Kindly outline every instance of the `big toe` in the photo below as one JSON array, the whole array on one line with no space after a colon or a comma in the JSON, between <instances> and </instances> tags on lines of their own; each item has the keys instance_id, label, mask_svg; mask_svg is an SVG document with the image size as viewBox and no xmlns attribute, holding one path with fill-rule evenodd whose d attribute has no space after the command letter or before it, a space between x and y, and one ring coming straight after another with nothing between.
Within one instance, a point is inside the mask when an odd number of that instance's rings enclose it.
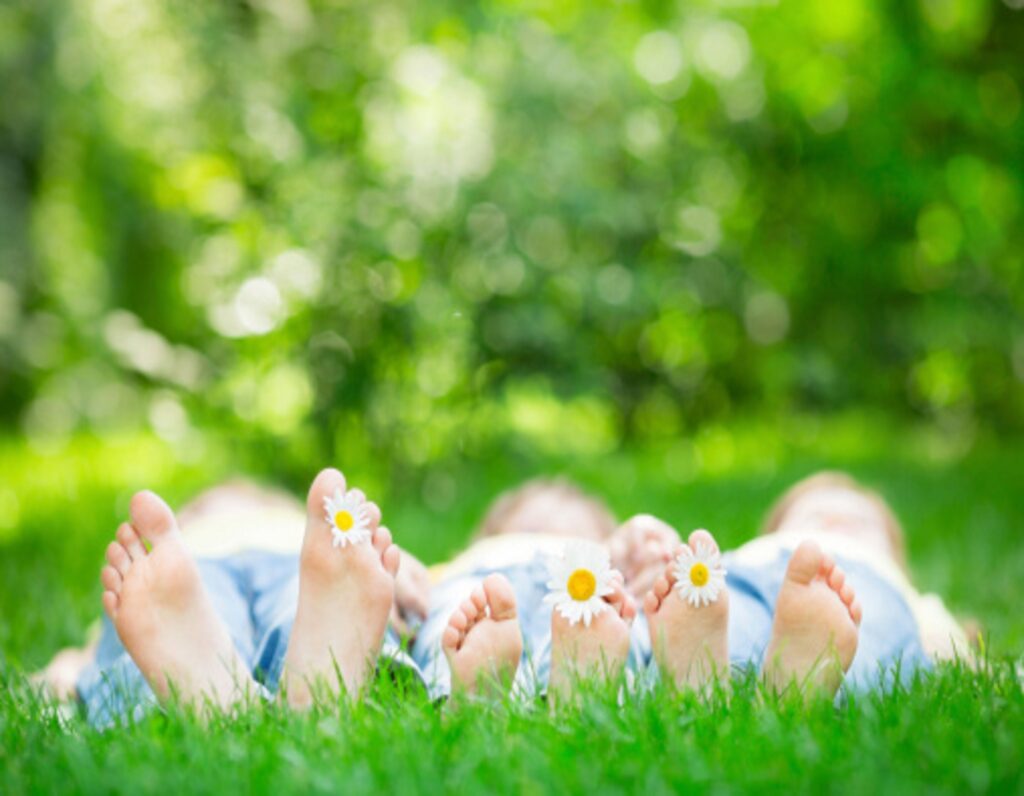
<instances>
[{"instance_id":1,"label":"big toe","mask_svg":"<svg viewBox=\"0 0 1024 796\"><path fill-rule=\"evenodd\" d=\"M704 529L699 529L692 532L688 539L688 543L692 550L697 551L698 546L705 546L718 553L719 548L714 538L710 532Z\"/></svg>"},{"instance_id":2,"label":"big toe","mask_svg":"<svg viewBox=\"0 0 1024 796\"><path fill-rule=\"evenodd\" d=\"M148 490L136 493L131 499L130 512L133 526L143 538L154 544L159 543L165 536L174 531L177 527L173 513L168 505L156 494Z\"/></svg>"},{"instance_id":3,"label":"big toe","mask_svg":"<svg viewBox=\"0 0 1024 796\"><path fill-rule=\"evenodd\" d=\"M307 512L310 519L322 520L324 516L324 500L329 497L337 490L344 493L346 489L346 481L344 475L338 470L334 468L326 468L318 473L309 490L307 500Z\"/></svg>"},{"instance_id":4,"label":"big toe","mask_svg":"<svg viewBox=\"0 0 1024 796\"><path fill-rule=\"evenodd\" d=\"M796 549L791 557L786 570L786 579L801 584L809 584L819 573L825 560L825 555L820 547L812 541L803 541Z\"/></svg>"},{"instance_id":5,"label":"big toe","mask_svg":"<svg viewBox=\"0 0 1024 796\"><path fill-rule=\"evenodd\" d=\"M516 601L514 591L509 581L503 574L492 574L483 580L483 587L490 613L491 618L499 621L516 618Z\"/></svg>"}]
</instances>

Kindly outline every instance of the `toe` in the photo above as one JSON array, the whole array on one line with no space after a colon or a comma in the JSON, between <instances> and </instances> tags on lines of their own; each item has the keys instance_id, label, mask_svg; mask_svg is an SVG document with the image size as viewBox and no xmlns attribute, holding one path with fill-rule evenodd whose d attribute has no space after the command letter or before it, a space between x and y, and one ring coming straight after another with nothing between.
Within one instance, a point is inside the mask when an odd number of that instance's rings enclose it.
<instances>
[{"instance_id":1,"label":"toe","mask_svg":"<svg viewBox=\"0 0 1024 796\"><path fill-rule=\"evenodd\" d=\"M825 557L820 547L812 541L803 541L792 554L786 570L786 579L803 584L809 584L818 574L822 567Z\"/></svg>"},{"instance_id":2,"label":"toe","mask_svg":"<svg viewBox=\"0 0 1024 796\"><path fill-rule=\"evenodd\" d=\"M449 627L453 628L461 634L465 632L469 624L467 618L461 609L457 609L451 616L449 620Z\"/></svg>"},{"instance_id":3,"label":"toe","mask_svg":"<svg viewBox=\"0 0 1024 796\"><path fill-rule=\"evenodd\" d=\"M669 593L672 587L668 575L662 575L654 583L652 591L659 602L665 598Z\"/></svg>"},{"instance_id":4,"label":"toe","mask_svg":"<svg viewBox=\"0 0 1024 796\"><path fill-rule=\"evenodd\" d=\"M119 603L119 599L118 595L111 591L104 591L101 598L103 608L107 615L113 620L116 616Z\"/></svg>"},{"instance_id":5,"label":"toe","mask_svg":"<svg viewBox=\"0 0 1024 796\"><path fill-rule=\"evenodd\" d=\"M473 600L470 597L464 600L460 606L460 611L465 615L469 628L477 622L480 617L480 612Z\"/></svg>"},{"instance_id":6,"label":"toe","mask_svg":"<svg viewBox=\"0 0 1024 796\"><path fill-rule=\"evenodd\" d=\"M344 493L346 488L346 481L344 475L336 469L328 468L321 471L313 481L307 496L307 512L308 518L326 524L324 504L325 499L333 495L336 489Z\"/></svg>"},{"instance_id":7,"label":"toe","mask_svg":"<svg viewBox=\"0 0 1024 796\"><path fill-rule=\"evenodd\" d=\"M375 502L367 501L365 505L365 508L371 529L375 529L379 526L382 517L382 513L379 507Z\"/></svg>"},{"instance_id":8,"label":"toe","mask_svg":"<svg viewBox=\"0 0 1024 796\"><path fill-rule=\"evenodd\" d=\"M119 543L115 541L109 544L106 551L106 558L109 564L117 570L122 576L126 576L131 565L131 558L123 546Z\"/></svg>"},{"instance_id":9,"label":"toe","mask_svg":"<svg viewBox=\"0 0 1024 796\"><path fill-rule=\"evenodd\" d=\"M361 488L353 487L348 490L348 496L358 503L367 503L367 497L364 491Z\"/></svg>"},{"instance_id":10,"label":"toe","mask_svg":"<svg viewBox=\"0 0 1024 796\"><path fill-rule=\"evenodd\" d=\"M688 540L689 545L695 552L698 548L698 545L709 546L715 552L719 551L717 543L711 533L704 529L698 529L691 533Z\"/></svg>"},{"instance_id":11,"label":"toe","mask_svg":"<svg viewBox=\"0 0 1024 796\"><path fill-rule=\"evenodd\" d=\"M381 558L383 566L386 572L394 578L398 573L400 562L400 549L392 543L384 552Z\"/></svg>"},{"instance_id":12,"label":"toe","mask_svg":"<svg viewBox=\"0 0 1024 796\"><path fill-rule=\"evenodd\" d=\"M485 578L482 584L489 608L491 618L500 621L515 618L517 614L515 593L509 581L505 576L498 574L493 574Z\"/></svg>"},{"instance_id":13,"label":"toe","mask_svg":"<svg viewBox=\"0 0 1024 796\"><path fill-rule=\"evenodd\" d=\"M123 580L119 571L112 566L108 565L101 570L101 582L105 590L119 595L123 585Z\"/></svg>"},{"instance_id":14,"label":"toe","mask_svg":"<svg viewBox=\"0 0 1024 796\"><path fill-rule=\"evenodd\" d=\"M176 529L176 523L172 511L164 501L154 493L147 490L135 494L131 500L130 511L133 526L142 538L155 544Z\"/></svg>"},{"instance_id":15,"label":"toe","mask_svg":"<svg viewBox=\"0 0 1024 796\"><path fill-rule=\"evenodd\" d=\"M846 577L844 571L841 567L835 566L831 571L828 577L828 583L831 589L837 593L841 592L844 586Z\"/></svg>"},{"instance_id":16,"label":"toe","mask_svg":"<svg viewBox=\"0 0 1024 796\"><path fill-rule=\"evenodd\" d=\"M861 624L863 613L861 604L858 599L854 599L849 607L850 615L852 619L857 626Z\"/></svg>"},{"instance_id":17,"label":"toe","mask_svg":"<svg viewBox=\"0 0 1024 796\"><path fill-rule=\"evenodd\" d=\"M481 585L478 585L473 591L470 597L478 613L482 613L485 612L487 604L486 596Z\"/></svg>"},{"instance_id":18,"label":"toe","mask_svg":"<svg viewBox=\"0 0 1024 796\"><path fill-rule=\"evenodd\" d=\"M133 562L140 560L145 557L146 551L138 534L134 528L126 523L122 523L119 527L116 535L117 540L126 551Z\"/></svg>"},{"instance_id":19,"label":"toe","mask_svg":"<svg viewBox=\"0 0 1024 796\"><path fill-rule=\"evenodd\" d=\"M441 643L444 648L453 652L457 651L461 637L461 633L453 626L449 625L444 629L441 639Z\"/></svg>"},{"instance_id":20,"label":"toe","mask_svg":"<svg viewBox=\"0 0 1024 796\"><path fill-rule=\"evenodd\" d=\"M838 592L841 599L846 606L850 607L855 599L855 593L853 588L849 583L845 583Z\"/></svg>"},{"instance_id":21,"label":"toe","mask_svg":"<svg viewBox=\"0 0 1024 796\"><path fill-rule=\"evenodd\" d=\"M372 544L381 556L392 544L393 540L392 535L387 527L380 526L374 531L372 537Z\"/></svg>"},{"instance_id":22,"label":"toe","mask_svg":"<svg viewBox=\"0 0 1024 796\"><path fill-rule=\"evenodd\" d=\"M632 624L637 614L637 608L635 600L629 594L625 594L620 614L625 621Z\"/></svg>"},{"instance_id":23,"label":"toe","mask_svg":"<svg viewBox=\"0 0 1024 796\"><path fill-rule=\"evenodd\" d=\"M608 595L605 599L623 619L629 621L636 615L636 608L631 596L629 596L621 585L616 587L612 594Z\"/></svg>"},{"instance_id":24,"label":"toe","mask_svg":"<svg viewBox=\"0 0 1024 796\"><path fill-rule=\"evenodd\" d=\"M643 607L646 614L653 614L657 612L660 607L660 600L653 590L652 591L648 591L644 598Z\"/></svg>"}]
</instances>

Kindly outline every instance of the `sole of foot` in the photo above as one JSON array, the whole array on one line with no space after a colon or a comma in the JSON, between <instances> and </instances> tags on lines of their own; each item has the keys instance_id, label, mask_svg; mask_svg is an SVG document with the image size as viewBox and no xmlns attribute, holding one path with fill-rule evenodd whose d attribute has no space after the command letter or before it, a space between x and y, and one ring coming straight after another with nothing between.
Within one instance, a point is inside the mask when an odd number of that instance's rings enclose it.
<instances>
[{"instance_id":1,"label":"sole of foot","mask_svg":"<svg viewBox=\"0 0 1024 796\"><path fill-rule=\"evenodd\" d=\"M830 695L835 694L856 653L862 609L842 569L813 541L804 541L795 550L789 562L777 600L771 640L766 651L763 673L766 684L775 691L782 691L794 685L802 689L820 690Z\"/></svg>"},{"instance_id":2,"label":"sole of foot","mask_svg":"<svg viewBox=\"0 0 1024 796\"><path fill-rule=\"evenodd\" d=\"M491 574L481 583L452 615L442 636L441 645L451 671L453 693L482 694L497 696L507 692L515 676L523 649L523 642L517 616L515 594L507 578L499 574Z\"/></svg>"},{"instance_id":3,"label":"sole of foot","mask_svg":"<svg viewBox=\"0 0 1024 796\"><path fill-rule=\"evenodd\" d=\"M570 699L577 684L581 682L612 682L621 678L630 648L630 626L636 615L636 606L632 597L625 592L622 575L614 570L613 593L603 598L609 607L593 618L588 627L583 621L572 623L555 610L552 615L551 667L549 685L549 697L553 704L565 702Z\"/></svg>"},{"instance_id":4,"label":"sole of foot","mask_svg":"<svg viewBox=\"0 0 1024 796\"><path fill-rule=\"evenodd\" d=\"M214 610L195 563L186 548L170 507L154 493L146 491L132 496L130 511L131 522L122 524L106 552L107 564L100 575L105 590L101 601L124 646L156 694L164 702L174 696L192 706L211 704L224 708L249 694L253 682L234 646L227 629Z\"/></svg>"},{"instance_id":5,"label":"sole of foot","mask_svg":"<svg viewBox=\"0 0 1024 796\"><path fill-rule=\"evenodd\" d=\"M653 653L661 673L671 678L677 688L701 689L728 672L728 617L729 605L728 592L723 589L713 603L695 606L681 596L676 588L675 560L672 561L644 598L644 609L648 622ZM688 540L688 547L695 551L699 545L710 547L716 554L720 549L710 533L704 530L693 531ZM684 552L685 544L673 558Z\"/></svg>"},{"instance_id":6,"label":"sole of foot","mask_svg":"<svg viewBox=\"0 0 1024 796\"><path fill-rule=\"evenodd\" d=\"M347 490L344 476L337 469L326 469L318 474L308 493L306 529L300 556L300 576L298 606L286 655L283 682L287 703L294 708L307 708L313 703L314 695L321 688L327 696L358 695L373 671L381 648L394 598L394 581L399 565L399 549L393 544L390 532L380 525L381 512L359 489ZM337 546L325 512L325 499L340 492L365 509L371 535L370 540Z\"/></svg>"}]
</instances>

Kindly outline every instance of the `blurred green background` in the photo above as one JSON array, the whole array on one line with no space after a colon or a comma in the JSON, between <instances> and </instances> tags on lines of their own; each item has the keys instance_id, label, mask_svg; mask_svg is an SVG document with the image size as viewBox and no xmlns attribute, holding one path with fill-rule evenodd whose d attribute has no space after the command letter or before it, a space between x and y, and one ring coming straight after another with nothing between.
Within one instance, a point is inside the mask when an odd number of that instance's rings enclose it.
<instances>
[{"instance_id":1,"label":"blurred green background","mask_svg":"<svg viewBox=\"0 0 1024 796\"><path fill-rule=\"evenodd\" d=\"M676 437L728 416L865 406L935 420L957 435L1024 429L1024 194L1024 16L1006 3L975 0L671 3L649 2L259 2L163 3L152 0L32 0L0 8L0 59L4 97L0 133L0 403L4 425L48 446L84 428L101 434L149 426L187 458L201 458L207 428L226 429L237 443L274 443L276 470L357 449L414 469L502 445L510 435L581 453L607 451L625 440Z\"/></svg>"},{"instance_id":2,"label":"blurred green background","mask_svg":"<svg viewBox=\"0 0 1024 796\"><path fill-rule=\"evenodd\" d=\"M86 523L80 572L94 571L90 551L123 513L129 489L149 484L177 499L225 474L242 470L301 489L320 465L337 462L394 503L414 550L432 560L455 548L494 491L534 472L567 469L607 493L619 512L661 508L675 521L711 522L681 511L677 490L690 486L731 543L746 537L775 491L813 466L873 461L865 471L921 523L959 518L929 551L930 585L974 595L969 576L1004 554L993 541L966 574L947 558L954 533L983 526L1009 547L1022 479L1014 440L1024 428L1024 0L744 0L689 3L563 0L452 2L259 0L199 3L146 0L17 0L0 5L0 453L0 534L14 580L46 569L24 530ZM923 503L941 493L943 516Z\"/></svg>"}]
</instances>

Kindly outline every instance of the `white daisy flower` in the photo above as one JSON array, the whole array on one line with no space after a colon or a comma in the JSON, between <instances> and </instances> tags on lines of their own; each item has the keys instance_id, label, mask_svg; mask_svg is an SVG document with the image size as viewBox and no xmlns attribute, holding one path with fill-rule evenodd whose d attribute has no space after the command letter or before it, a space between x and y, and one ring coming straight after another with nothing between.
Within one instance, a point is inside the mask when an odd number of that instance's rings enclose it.
<instances>
[{"instance_id":1,"label":"white daisy flower","mask_svg":"<svg viewBox=\"0 0 1024 796\"><path fill-rule=\"evenodd\" d=\"M370 518L365 503L354 495L352 491L343 493L340 488L336 488L333 495L324 498L326 518L330 526L333 539L333 546L342 547L348 544L357 544L371 539Z\"/></svg>"},{"instance_id":2,"label":"white daisy flower","mask_svg":"<svg viewBox=\"0 0 1024 796\"><path fill-rule=\"evenodd\" d=\"M685 545L675 560L676 589L681 599L689 601L692 606L697 607L714 603L725 588L726 571L721 564L721 555L714 547L706 542L699 542L694 551Z\"/></svg>"},{"instance_id":3,"label":"white daisy flower","mask_svg":"<svg viewBox=\"0 0 1024 796\"><path fill-rule=\"evenodd\" d=\"M614 592L609 554L606 549L593 543L577 541L568 543L562 557L549 559L548 566L551 578L547 585L551 591L545 598L545 602L554 604L556 610L573 625L582 620L588 628L592 619L610 606L602 598Z\"/></svg>"}]
</instances>

